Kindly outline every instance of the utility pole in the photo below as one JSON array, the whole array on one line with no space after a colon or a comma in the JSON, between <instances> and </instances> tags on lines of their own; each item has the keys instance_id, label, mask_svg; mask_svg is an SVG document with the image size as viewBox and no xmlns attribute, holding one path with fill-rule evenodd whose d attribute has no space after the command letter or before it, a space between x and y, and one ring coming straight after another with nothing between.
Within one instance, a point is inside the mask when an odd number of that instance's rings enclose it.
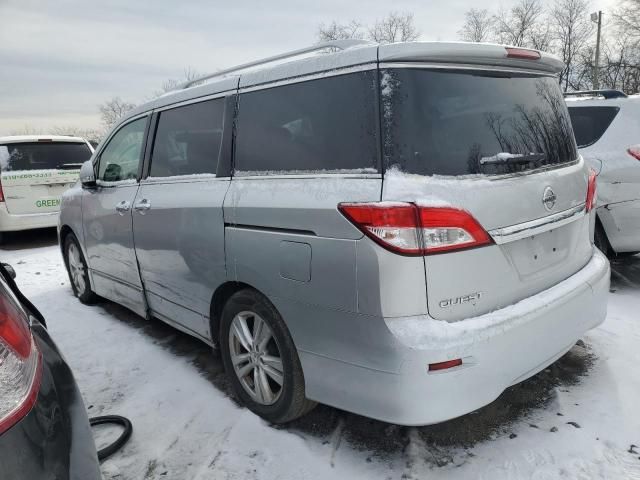
<instances>
[{"instance_id":1,"label":"utility pole","mask_svg":"<svg viewBox=\"0 0 640 480\"><path fill-rule=\"evenodd\" d=\"M592 74L593 76L593 89L598 91L599 87L599 69L600 49L601 33L602 15L602 11L598 11L597 13L592 13L591 18L592 22L597 23L597 36L595 56L594 66Z\"/></svg>"}]
</instances>

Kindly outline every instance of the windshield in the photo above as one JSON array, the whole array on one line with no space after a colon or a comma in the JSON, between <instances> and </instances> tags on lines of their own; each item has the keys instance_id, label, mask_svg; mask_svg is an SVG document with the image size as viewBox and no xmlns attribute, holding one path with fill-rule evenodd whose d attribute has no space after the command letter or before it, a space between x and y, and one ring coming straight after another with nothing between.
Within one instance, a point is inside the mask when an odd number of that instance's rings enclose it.
<instances>
[{"instance_id":1,"label":"windshield","mask_svg":"<svg viewBox=\"0 0 640 480\"><path fill-rule=\"evenodd\" d=\"M384 70L381 79L381 94L385 140L384 145L385 161L387 168L395 166L406 172L427 175L489 175L514 173L573 161L578 157L568 112L555 77L494 72L413 69L408 67Z\"/></svg>"},{"instance_id":2,"label":"windshield","mask_svg":"<svg viewBox=\"0 0 640 480\"><path fill-rule=\"evenodd\" d=\"M13 143L0 146L0 171L15 171L49 169L67 169L80 168L81 164L90 158L92 153L86 143L56 142L32 142L28 143Z\"/></svg>"}]
</instances>

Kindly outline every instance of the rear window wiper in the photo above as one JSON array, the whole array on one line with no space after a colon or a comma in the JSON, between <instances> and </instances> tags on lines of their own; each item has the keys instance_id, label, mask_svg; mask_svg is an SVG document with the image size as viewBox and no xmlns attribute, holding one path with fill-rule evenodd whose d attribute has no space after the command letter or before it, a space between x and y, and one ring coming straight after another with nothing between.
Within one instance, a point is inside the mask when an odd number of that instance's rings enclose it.
<instances>
[{"instance_id":1,"label":"rear window wiper","mask_svg":"<svg viewBox=\"0 0 640 480\"><path fill-rule=\"evenodd\" d=\"M82 164L83 163L62 163L64 164L59 164L55 167L60 170L68 170L77 169L81 168Z\"/></svg>"},{"instance_id":2,"label":"rear window wiper","mask_svg":"<svg viewBox=\"0 0 640 480\"><path fill-rule=\"evenodd\" d=\"M480 165L497 164L518 164L534 162L540 162L546 158L546 154L542 153L516 154L502 152L489 157L482 157L480 160Z\"/></svg>"}]
</instances>

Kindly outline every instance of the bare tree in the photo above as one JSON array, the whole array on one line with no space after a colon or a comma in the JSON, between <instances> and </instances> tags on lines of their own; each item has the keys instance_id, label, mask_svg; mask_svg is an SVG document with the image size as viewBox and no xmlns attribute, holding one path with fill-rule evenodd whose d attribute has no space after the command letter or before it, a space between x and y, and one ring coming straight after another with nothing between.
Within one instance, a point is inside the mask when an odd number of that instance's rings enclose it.
<instances>
[{"instance_id":1,"label":"bare tree","mask_svg":"<svg viewBox=\"0 0 640 480\"><path fill-rule=\"evenodd\" d=\"M407 13L391 12L388 16L376 22L373 26L368 29L369 38L378 43L389 43L415 41L419 38L420 33L414 25L413 13Z\"/></svg>"},{"instance_id":2,"label":"bare tree","mask_svg":"<svg viewBox=\"0 0 640 480\"><path fill-rule=\"evenodd\" d=\"M542 51L553 51L555 47L553 33L551 26L551 19L546 16L542 20L537 23L532 29L529 35L529 39L528 43L531 48Z\"/></svg>"},{"instance_id":3,"label":"bare tree","mask_svg":"<svg viewBox=\"0 0 640 480\"><path fill-rule=\"evenodd\" d=\"M85 139L93 143L99 143L104 135L104 131L96 129L86 128L70 125L66 125L64 126L54 126L49 130L51 134L56 135L66 135L80 137Z\"/></svg>"},{"instance_id":4,"label":"bare tree","mask_svg":"<svg viewBox=\"0 0 640 480\"><path fill-rule=\"evenodd\" d=\"M555 0L551 15L553 34L558 43L558 47L557 52L565 64L565 68L560 75L560 84L564 83L564 91L568 90L569 86L569 78L573 73L575 60L578 54L583 48L592 35L593 31L592 24L589 17L589 3L585 0Z\"/></svg>"},{"instance_id":5,"label":"bare tree","mask_svg":"<svg viewBox=\"0 0 640 480\"><path fill-rule=\"evenodd\" d=\"M154 92L154 97L157 97L174 90L180 85L187 82L193 81L202 76L195 68L188 66L190 67L185 68L183 74L182 78L178 79L169 79L164 82L161 87L158 91Z\"/></svg>"},{"instance_id":6,"label":"bare tree","mask_svg":"<svg viewBox=\"0 0 640 480\"><path fill-rule=\"evenodd\" d=\"M32 125L26 124L24 126L18 129L12 130L9 135L37 135L42 134L42 129L37 128Z\"/></svg>"},{"instance_id":7,"label":"bare tree","mask_svg":"<svg viewBox=\"0 0 640 480\"><path fill-rule=\"evenodd\" d=\"M470 8L465 14L465 20L463 26L458 32L460 39L471 42L486 42L491 40L494 29L494 18L487 9L482 9Z\"/></svg>"},{"instance_id":8,"label":"bare tree","mask_svg":"<svg viewBox=\"0 0 640 480\"><path fill-rule=\"evenodd\" d=\"M640 0L619 0L617 8L612 15L613 19L620 29L627 35L636 40L640 40Z\"/></svg>"},{"instance_id":9,"label":"bare tree","mask_svg":"<svg viewBox=\"0 0 640 480\"><path fill-rule=\"evenodd\" d=\"M348 39L363 39L364 35L361 24L355 20L351 20L351 21L342 25L334 20L329 25L321 24L318 28L317 37L320 42Z\"/></svg>"},{"instance_id":10,"label":"bare tree","mask_svg":"<svg viewBox=\"0 0 640 480\"><path fill-rule=\"evenodd\" d=\"M510 10L501 9L494 17L495 33L500 43L508 44L516 46L529 46L531 35L535 28L543 13L543 6L540 0L519 0Z\"/></svg>"},{"instance_id":11,"label":"bare tree","mask_svg":"<svg viewBox=\"0 0 640 480\"><path fill-rule=\"evenodd\" d=\"M136 106L135 104L124 101L119 97L113 97L113 98L105 102L99 106L99 109L102 123L107 131L119 120L119 119Z\"/></svg>"}]
</instances>

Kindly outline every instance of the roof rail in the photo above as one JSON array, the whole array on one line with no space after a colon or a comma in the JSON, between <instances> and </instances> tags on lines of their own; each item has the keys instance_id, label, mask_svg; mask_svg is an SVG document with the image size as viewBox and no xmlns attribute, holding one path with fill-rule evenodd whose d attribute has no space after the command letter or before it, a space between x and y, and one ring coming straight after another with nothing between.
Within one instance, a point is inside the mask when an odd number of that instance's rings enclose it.
<instances>
[{"instance_id":1,"label":"roof rail","mask_svg":"<svg viewBox=\"0 0 640 480\"><path fill-rule=\"evenodd\" d=\"M611 89L601 89L597 90L590 90L570 92L565 92L564 97L571 96L592 95L601 96L606 99L621 98L626 98L627 96L625 93L619 90Z\"/></svg>"},{"instance_id":2,"label":"roof rail","mask_svg":"<svg viewBox=\"0 0 640 480\"><path fill-rule=\"evenodd\" d=\"M369 41L352 39L346 39L342 40L338 40L323 42L304 48L287 52L255 61L250 62L202 76L184 83L176 87L176 90L186 89L194 85L207 80L252 67L263 65L313 52L331 48L331 49L344 50L360 45L371 44Z\"/></svg>"}]
</instances>

